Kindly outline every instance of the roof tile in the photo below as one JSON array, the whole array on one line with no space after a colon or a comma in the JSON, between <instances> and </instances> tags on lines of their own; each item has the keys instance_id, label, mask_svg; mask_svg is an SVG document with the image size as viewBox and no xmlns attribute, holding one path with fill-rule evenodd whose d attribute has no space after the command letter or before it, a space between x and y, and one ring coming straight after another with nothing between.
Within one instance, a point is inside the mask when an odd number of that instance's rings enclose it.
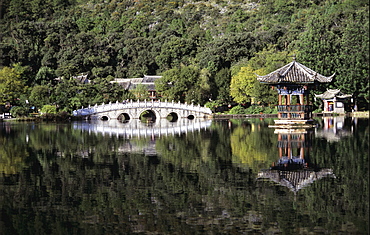
<instances>
[{"instance_id":1,"label":"roof tile","mask_svg":"<svg viewBox=\"0 0 370 235\"><path fill-rule=\"evenodd\" d=\"M322 83L326 83L331 82L335 74L331 75L330 77L326 77L299 63L294 61L266 75L262 76L258 75L257 80L262 83L275 84L289 83L298 84L305 84L318 82Z\"/></svg>"}]
</instances>

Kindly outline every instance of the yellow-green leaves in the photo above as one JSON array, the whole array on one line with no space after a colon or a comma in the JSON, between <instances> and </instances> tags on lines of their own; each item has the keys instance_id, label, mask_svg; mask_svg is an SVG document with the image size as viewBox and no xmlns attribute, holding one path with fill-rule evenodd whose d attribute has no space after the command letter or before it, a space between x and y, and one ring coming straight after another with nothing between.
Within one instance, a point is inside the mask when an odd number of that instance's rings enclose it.
<instances>
[{"instance_id":1,"label":"yellow-green leaves","mask_svg":"<svg viewBox=\"0 0 370 235\"><path fill-rule=\"evenodd\" d=\"M243 61L239 64L235 65L232 69L232 76L230 88L230 94L233 98L235 102L239 103L243 103L250 102L269 104L273 103L276 99L276 93L269 88L271 87L261 84L257 80L257 75L264 75L277 69L281 67L290 62L292 58L287 51L280 52L276 50L272 45L269 48L258 53L247 62Z\"/></svg>"},{"instance_id":2,"label":"yellow-green leaves","mask_svg":"<svg viewBox=\"0 0 370 235\"><path fill-rule=\"evenodd\" d=\"M238 73L232 77L231 81L230 90L230 94L234 99L235 102L240 103L244 103L249 102L253 94L254 85L256 80L256 76L254 73L253 69L249 65L245 67L241 67Z\"/></svg>"},{"instance_id":3,"label":"yellow-green leaves","mask_svg":"<svg viewBox=\"0 0 370 235\"><path fill-rule=\"evenodd\" d=\"M21 75L15 68L5 67L0 70L0 103L3 103L9 101L11 102L19 97L19 95L23 93L25 88L23 81L21 79Z\"/></svg>"}]
</instances>

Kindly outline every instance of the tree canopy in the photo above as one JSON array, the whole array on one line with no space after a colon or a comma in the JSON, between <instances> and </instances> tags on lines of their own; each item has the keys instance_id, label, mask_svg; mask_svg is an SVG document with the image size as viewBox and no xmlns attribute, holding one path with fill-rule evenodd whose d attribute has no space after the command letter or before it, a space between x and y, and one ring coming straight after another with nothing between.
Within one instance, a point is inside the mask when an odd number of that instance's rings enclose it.
<instances>
[{"instance_id":1,"label":"tree canopy","mask_svg":"<svg viewBox=\"0 0 370 235\"><path fill-rule=\"evenodd\" d=\"M285 51L281 52L272 47L269 48L257 53L256 56L247 61L242 61L240 62L232 68L232 74L230 89L230 94L236 103L248 103L246 102L265 104L276 104L276 91L272 90L269 86L261 84L257 81L257 75L265 75L285 65L290 61L292 56Z\"/></svg>"},{"instance_id":2,"label":"tree canopy","mask_svg":"<svg viewBox=\"0 0 370 235\"><path fill-rule=\"evenodd\" d=\"M8 67L3 67L0 71L0 103L10 102L13 103L21 94L25 92L25 87L24 83L21 78L21 73L17 68L18 65L14 65L16 66L12 68Z\"/></svg>"},{"instance_id":3,"label":"tree canopy","mask_svg":"<svg viewBox=\"0 0 370 235\"><path fill-rule=\"evenodd\" d=\"M231 73L235 71L240 72L240 64L248 61L249 67L253 72L263 68L267 73L271 66L276 67L279 53L295 53L299 62L326 76L336 73L336 79L325 87L340 89L345 93L354 94L355 99L367 106L369 102L369 57L368 53L369 49L369 2L363 0L287 1L282 0L244 1L235 0L205 1L186 1L112 0L108 1L96 0L80 0L70 1L48 0L44 1L36 0L25 1L13 0L1 0L0 5L0 68L11 68L13 64L18 63L27 69L23 72L21 80L25 86L50 85L52 102L66 105L65 96L58 91L58 81L71 79L84 72L94 84L84 88L80 86L69 95L75 102L85 106L93 100L99 101L116 99L123 95L122 91L114 92L103 87L100 81L109 77L118 78L128 78L141 77L145 75L161 75L178 84L167 90L162 84L158 88L163 95L176 100L203 104L210 100L219 100L225 104L231 102L230 92L231 76L242 76ZM261 61L249 62L253 58L262 58L260 53L272 47L276 48L274 54ZM82 100L81 94L92 87L105 90L91 92L97 96ZM197 72L191 71L180 76L174 73L191 68L197 68ZM245 85L250 89L260 90L258 84L250 85L251 76ZM252 94L246 93L246 97L236 100L249 100ZM266 100L262 103L274 103L270 100ZM31 88L25 95L30 95ZM110 88L111 84L104 83Z\"/></svg>"}]
</instances>

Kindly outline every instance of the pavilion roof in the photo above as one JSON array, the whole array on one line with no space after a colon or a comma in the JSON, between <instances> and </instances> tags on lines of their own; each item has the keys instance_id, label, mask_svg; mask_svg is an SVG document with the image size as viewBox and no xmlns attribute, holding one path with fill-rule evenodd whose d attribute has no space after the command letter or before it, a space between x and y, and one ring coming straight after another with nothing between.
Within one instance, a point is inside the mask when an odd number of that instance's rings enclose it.
<instances>
[{"instance_id":1,"label":"pavilion roof","mask_svg":"<svg viewBox=\"0 0 370 235\"><path fill-rule=\"evenodd\" d=\"M340 91L340 89L327 89L327 91L322 94L316 95L315 93L315 97L325 99L331 99L335 97L342 98L342 99L352 97L352 95L350 94L345 94Z\"/></svg>"},{"instance_id":2,"label":"pavilion roof","mask_svg":"<svg viewBox=\"0 0 370 235\"><path fill-rule=\"evenodd\" d=\"M127 90L131 90L134 89L140 84L144 85L149 91L155 91L155 80L156 80L162 77L163 76L151 75L144 75L144 77L142 78L115 78L113 82L112 80L111 83L117 83L122 86Z\"/></svg>"},{"instance_id":3,"label":"pavilion roof","mask_svg":"<svg viewBox=\"0 0 370 235\"><path fill-rule=\"evenodd\" d=\"M294 60L294 61L268 74L263 76L258 75L257 80L262 83L271 84L309 84L317 82L322 83L326 83L331 82L335 74L328 77L322 75L303 65L299 63Z\"/></svg>"},{"instance_id":4,"label":"pavilion roof","mask_svg":"<svg viewBox=\"0 0 370 235\"><path fill-rule=\"evenodd\" d=\"M336 177L333 173L332 169L321 169L320 171L308 170L291 171L269 170L260 171L258 174L258 179L268 179L272 181L288 188L292 191L296 193L301 189L324 177Z\"/></svg>"}]
</instances>

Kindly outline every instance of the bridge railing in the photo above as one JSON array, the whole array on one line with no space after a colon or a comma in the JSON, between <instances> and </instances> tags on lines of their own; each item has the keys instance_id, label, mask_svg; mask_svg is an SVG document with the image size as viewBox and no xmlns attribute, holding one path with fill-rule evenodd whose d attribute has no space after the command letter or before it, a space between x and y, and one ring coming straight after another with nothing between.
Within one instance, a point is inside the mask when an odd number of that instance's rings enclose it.
<instances>
[{"instance_id":1,"label":"bridge railing","mask_svg":"<svg viewBox=\"0 0 370 235\"><path fill-rule=\"evenodd\" d=\"M208 108L197 105L177 102L171 101L173 102L151 101L135 101L137 102L131 100L127 101L123 101L121 102L117 101L113 103L104 104L91 106L77 110L73 111L73 116L83 116L90 115L96 113L118 110L122 109L139 108L167 108L187 110L204 113L212 114L212 111Z\"/></svg>"}]
</instances>

